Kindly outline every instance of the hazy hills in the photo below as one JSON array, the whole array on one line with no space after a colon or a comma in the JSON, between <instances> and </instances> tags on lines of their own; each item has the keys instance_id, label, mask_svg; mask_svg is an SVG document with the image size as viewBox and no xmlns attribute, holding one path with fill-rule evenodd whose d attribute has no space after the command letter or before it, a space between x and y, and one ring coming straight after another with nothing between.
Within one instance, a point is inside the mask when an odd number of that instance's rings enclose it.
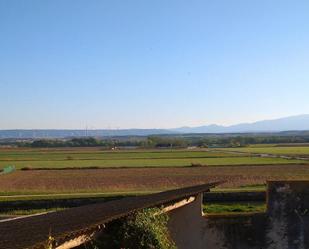
<instances>
[{"instance_id":1,"label":"hazy hills","mask_svg":"<svg viewBox=\"0 0 309 249\"><path fill-rule=\"evenodd\" d=\"M303 130L309 130L309 114L301 115L288 117L277 119L260 121L252 123L243 123L235 125L227 126L223 126L212 124L214 125L209 125L197 127L186 127L171 129L176 132L183 133L233 133L256 132L278 132L282 131Z\"/></svg>"},{"instance_id":2,"label":"hazy hills","mask_svg":"<svg viewBox=\"0 0 309 249\"><path fill-rule=\"evenodd\" d=\"M56 138L75 137L92 136L96 137L111 136L142 136L166 134L196 133L239 133L262 132L298 131L309 130L309 114L303 115L294 116L271 120L260 121L253 123L245 123L228 126L222 126L214 124L196 127L184 127L172 129L124 129L110 130L106 129L96 130L61 130L60 129L50 130L0 130L0 138Z\"/></svg>"}]
</instances>

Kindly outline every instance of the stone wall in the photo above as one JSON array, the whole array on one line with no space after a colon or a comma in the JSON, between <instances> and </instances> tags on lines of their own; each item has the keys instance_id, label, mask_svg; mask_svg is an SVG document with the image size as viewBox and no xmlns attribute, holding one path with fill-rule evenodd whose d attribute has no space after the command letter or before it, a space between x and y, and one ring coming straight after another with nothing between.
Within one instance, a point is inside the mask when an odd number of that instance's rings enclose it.
<instances>
[{"instance_id":1,"label":"stone wall","mask_svg":"<svg viewBox=\"0 0 309 249\"><path fill-rule=\"evenodd\" d=\"M202 195L196 196L195 201L169 212L170 216L169 227L172 237L177 245L178 249L273 249L309 249L309 181L272 181L268 183L267 202L267 212L241 215L215 215L203 216L202 211Z\"/></svg>"}]
</instances>

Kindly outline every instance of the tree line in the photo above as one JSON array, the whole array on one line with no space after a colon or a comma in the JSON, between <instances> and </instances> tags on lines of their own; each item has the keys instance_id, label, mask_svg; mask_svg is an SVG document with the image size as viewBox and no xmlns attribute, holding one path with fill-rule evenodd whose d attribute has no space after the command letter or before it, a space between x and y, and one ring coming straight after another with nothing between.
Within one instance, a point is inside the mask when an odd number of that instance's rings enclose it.
<instances>
[{"instance_id":1,"label":"tree line","mask_svg":"<svg viewBox=\"0 0 309 249\"><path fill-rule=\"evenodd\" d=\"M252 144L270 144L293 143L309 143L309 136L223 136L225 135L217 136L195 136L197 135L189 137L175 136L151 136L139 138L127 138L111 139L113 138L100 139L92 137L87 137L67 139L40 139L32 141L22 142L16 142L15 145L21 147L43 148L64 147L102 147L106 148L127 147L150 148L184 148L192 146L201 147L243 147Z\"/></svg>"}]
</instances>

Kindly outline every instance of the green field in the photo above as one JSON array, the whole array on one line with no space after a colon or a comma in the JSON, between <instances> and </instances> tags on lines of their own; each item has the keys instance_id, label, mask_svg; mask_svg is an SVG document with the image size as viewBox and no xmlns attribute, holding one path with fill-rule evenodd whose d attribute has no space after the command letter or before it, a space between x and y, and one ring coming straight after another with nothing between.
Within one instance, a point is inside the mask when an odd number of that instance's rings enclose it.
<instances>
[{"instance_id":1,"label":"green field","mask_svg":"<svg viewBox=\"0 0 309 249\"><path fill-rule=\"evenodd\" d=\"M253 151L263 150L266 154L276 150L290 154L296 151L301 154L309 150L308 147L278 147L274 145L266 147L230 148L225 149L173 150L166 149L156 150L131 150L109 151L98 148L67 148L33 149L22 148L6 149L0 149L0 169L9 165L14 165L17 170L12 173L0 175L0 191L2 201L17 199L37 199L44 198L51 194L48 198L54 199L71 197L84 196L142 194L198 184L213 181L227 181L224 185L211 191L250 191L265 190L265 181L271 179L309 179L309 162L302 160L291 160L283 158L267 158L249 155ZM76 168L82 170L27 170L21 172L20 168L36 168L49 169ZM233 150L241 151L246 153L229 153ZM242 188L250 184L250 188Z\"/></svg>"},{"instance_id":2,"label":"green field","mask_svg":"<svg viewBox=\"0 0 309 249\"><path fill-rule=\"evenodd\" d=\"M266 204L261 202L238 203L236 203L230 202L228 203L205 203L203 206L203 212L207 214L226 214L235 213L233 214L242 213L263 212L267 211L266 210Z\"/></svg>"},{"instance_id":3,"label":"green field","mask_svg":"<svg viewBox=\"0 0 309 249\"><path fill-rule=\"evenodd\" d=\"M309 157L309 146L303 146L305 147L299 146L278 147L275 145L271 146L259 147L253 147L235 148L231 148L221 149L219 150L223 152L226 151L234 151L246 153L252 153L265 154L284 155L292 155L290 156L297 155L305 155Z\"/></svg>"},{"instance_id":4,"label":"green field","mask_svg":"<svg viewBox=\"0 0 309 249\"><path fill-rule=\"evenodd\" d=\"M182 158L211 158L234 157L238 157L239 155L231 155L224 152L201 151L179 150L159 150L147 151L149 150L141 151L137 150L127 151L106 151L98 149L83 149L78 148L69 150L64 149L60 149L30 150L14 149L16 150L0 150L0 160L15 161L21 160L24 161L35 161L58 160L111 160L118 159L116 160L125 159L161 159L165 158L169 159Z\"/></svg>"},{"instance_id":5,"label":"green field","mask_svg":"<svg viewBox=\"0 0 309 249\"><path fill-rule=\"evenodd\" d=\"M252 157L249 155L240 155L222 152L203 151L173 150L136 151L103 151L99 149L56 149L34 150L19 149L9 150L0 150L0 168L10 165L14 165L17 169L24 168L65 168L102 167L102 168L113 167L182 167L194 165L208 166L219 165L244 165L283 164L292 164L303 163L303 161L297 160L290 160L279 158L268 158Z\"/></svg>"},{"instance_id":6,"label":"green field","mask_svg":"<svg viewBox=\"0 0 309 249\"><path fill-rule=\"evenodd\" d=\"M208 166L219 165L236 165L277 164L284 164L303 163L303 161L297 160L291 160L272 158L244 157L230 157L226 158L198 158L186 159L188 158L180 159L144 159L112 160L62 160L36 161L10 161L9 163L5 161L0 161L0 168L9 165L14 165L18 169L25 167L36 168L63 168L86 167L100 167L104 168L109 167L173 167L180 167L191 166L191 164L199 164Z\"/></svg>"},{"instance_id":7,"label":"green field","mask_svg":"<svg viewBox=\"0 0 309 249\"><path fill-rule=\"evenodd\" d=\"M1 217L5 218L5 216L20 216L31 215L41 213L51 212L56 211L60 211L66 209L64 208L43 208L39 209L28 209L16 210L12 209L11 211L7 211L3 212L0 211L0 219Z\"/></svg>"}]
</instances>

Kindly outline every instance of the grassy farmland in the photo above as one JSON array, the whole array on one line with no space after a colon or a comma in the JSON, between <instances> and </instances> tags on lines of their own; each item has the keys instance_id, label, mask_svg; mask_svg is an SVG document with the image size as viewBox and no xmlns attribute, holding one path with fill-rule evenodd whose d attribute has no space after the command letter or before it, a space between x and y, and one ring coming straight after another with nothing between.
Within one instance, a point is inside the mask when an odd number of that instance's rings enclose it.
<instances>
[{"instance_id":1,"label":"grassy farmland","mask_svg":"<svg viewBox=\"0 0 309 249\"><path fill-rule=\"evenodd\" d=\"M285 147L274 145L270 146L266 146L260 147L252 146L254 147L235 148L219 149L222 151L234 151L246 153L252 153L267 154L282 155L291 156L295 156L304 155L309 157L309 146L289 146Z\"/></svg>"},{"instance_id":2,"label":"grassy farmland","mask_svg":"<svg viewBox=\"0 0 309 249\"><path fill-rule=\"evenodd\" d=\"M10 195L36 195L39 199L40 195L53 194L60 198L67 194L84 195L106 194L108 195L119 194L146 193L202 183L212 181L227 181L220 187L232 190L238 189L262 190L266 180L275 179L309 179L309 162L302 160L290 160L282 158L263 158L250 156L250 148L237 148L237 150L244 151L244 154L232 154L228 151L208 150L142 150L120 151L107 151L100 148L72 148L50 149L23 149L0 149L0 168L9 165L15 165L18 171L0 176L0 194L4 199ZM276 147L271 146L262 148L251 148L272 151ZM40 168L49 170L18 170L25 167L32 169ZM293 151L296 147L285 147L280 149ZM309 147L303 147L303 153ZM192 164L201 167L191 167ZM93 169L88 167L98 167ZM65 168L67 170L59 170ZM254 186L262 186L257 188Z\"/></svg>"},{"instance_id":3,"label":"grassy farmland","mask_svg":"<svg viewBox=\"0 0 309 249\"><path fill-rule=\"evenodd\" d=\"M301 155L309 155L309 147L276 147L273 145L265 147L233 148L206 150L141 150L119 151L107 151L100 148L79 148L27 149L23 148L5 149L0 149L0 168L13 164L17 170L11 173L0 175L0 203L9 203L19 200L29 202L36 200L40 201L79 198L110 198L144 194L187 186L202 184L206 182L223 181L225 182L211 191L264 191L266 180L287 179L296 179L309 180L309 162L302 160L290 160L282 158L265 158L250 155L250 153L280 153L280 155L290 155L295 152ZM261 203L256 205L250 204L229 203L223 204L209 203L203 207L207 214L218 213L256 212L265 210L265 204ZM34 209L17 209L0 212L0 218L12 215L24 215L52 210L42 207ZM230 153L236 150L243 153ZM23 168L34 170L19 170Z\"/></svg>"},{"instance_id":4,"label":"grassy farmland","mask_svg":"<svg viewBox=\"0 0 309 249\"><path fill-rule=\"evenodd\" d=\"M234 213L232 214L243 213L262 212L266 212L266 207L265 203L256 202L242 203L233 203L228 202L230 203L213 203L205 204L203 205L203 209L204 213L209 214L215 213L216 214L220 213L221 214L227 214Z\"/></svg>"},{"instance_id":5,"label":"grassy farmland","mask_svg":"<svg viewBox=\"0 0 309 249\"><path fill-rule=\"evenodd\" d=\"M210 166L227 165L252 165L275 164L299 164L304 162L299 160L290 160L279 158L267 158L253 157L248 154L237 155L224 152L206 151L173 150L131 151L104 151L98 148L86 149L77 148L79 149L39 149L35 150L31 149L4 149L0 150L0 168L10 165L14 165L17 169L26 168L79 168L96 167L100 168L135 167L184 167L194 165L206 165Z\"/></svg>"}]
</instances>

